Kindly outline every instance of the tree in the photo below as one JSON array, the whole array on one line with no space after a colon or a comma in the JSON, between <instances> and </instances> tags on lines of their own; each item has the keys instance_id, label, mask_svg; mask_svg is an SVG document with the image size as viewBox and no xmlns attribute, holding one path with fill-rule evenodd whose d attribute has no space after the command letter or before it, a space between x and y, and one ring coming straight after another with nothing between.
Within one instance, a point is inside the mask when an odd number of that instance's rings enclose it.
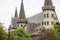
<instances>
[{"instance_id":1,"label":"tree","mask_svg":"<svg viewBox=\"0 0 60 40\"><path fill-rule=\"evenodd\" d=\"M60 32L60 24L56 24L55 23L54 28L56 32Z\"/></svg>"},{"instance_id":2,"label":"tree","mask_svg":"<svg viewBox=\"0 0 60 40\"><path fill-rule=\"evenodd\" d=\"M55 33L51 30L47 30L49 29L46 30L42 32L37 36L37 40L55 40Z\"/></svg>"},{"instance_id":3,"label":"tree","mask_svg":"<svg viewBox=\"0 0 60 40\"><path fill-rule=\"evenodd\" d=\"M58 23L59 24L55 24L54 27L55 32L56 36L56 40L60 40L60 24Z\"/></svg>"},{"instance_id":4,"label":"tree","mask_svg":"<svg viewBox=\"0 0 60 40\"><path fill-rule=\"evenodd\" d=\"M17 35L15 35L17 40L32 40L30 34L23 28L18 28L15 33Z\"/></svg>"},{"instance_id":5,"label":"tree","mask_svg":"<svg viewBox=\"0 0 60 40\"><path fill-rule=\"evenodd\" d=\"M0 22L0 40L6 40L7 34L3 28L2 24Z\"/></svg>"},{"instance_id":6,"label":"tree","mask_svg":"<svg viewBox=\"0 0 60 40\"><path fill-rule=\"evenodd\" d=\"M14 33L9 31L8 33L8 37L7 40L16 40L16 38L14 34Z\"/></svg>"}]
</instances>

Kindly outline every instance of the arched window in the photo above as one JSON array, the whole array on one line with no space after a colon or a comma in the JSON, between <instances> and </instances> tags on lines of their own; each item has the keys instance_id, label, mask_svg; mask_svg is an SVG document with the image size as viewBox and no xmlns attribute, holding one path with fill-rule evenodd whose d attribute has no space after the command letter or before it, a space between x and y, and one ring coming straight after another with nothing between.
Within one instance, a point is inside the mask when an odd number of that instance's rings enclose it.
<instances>
[{"instance_id":1,"label":"arched window","mask_svg":"<svg viewBox=\"0 0 60 40\"><path fill-rule=\"evenodd\" d=\"M47 25L49 25L49 21L47 21Z\"/></svg>"},{"instance_id":2,"label":"arched window","mask_svg":"<svg viewBox=\"0 0 60 40\"><path fill-rule=\"evenodd\" d=\"M51 24L53 25L54 23L52 20Z\"/></svg>"},{"instance_id":3,"label":"arched window","mask_svg":"<svg viewBox=\"0 0 60 40\"><path fill-rule=\"evenodd\" d=\"M52 15L51 13L51 17L54 17L53 13Z\"/></svg>"},{"instance_id":4,"label":"arched window","mask_svg":"<svg viewBox=\"0 0 60 40\"><path fill-rule=\"evenodd\" d=\"M46 25L46 21L44 24Z\"/></svg>"},{"instance_id":5,"label":"arched window","mask_svg":"<svg viewBox=\"0 0 60 40\"><path fill-rule=\"evenodd\" d=\"M47 14L47 18L49 18L49 14Z\"/></svg>"}]
</instances>

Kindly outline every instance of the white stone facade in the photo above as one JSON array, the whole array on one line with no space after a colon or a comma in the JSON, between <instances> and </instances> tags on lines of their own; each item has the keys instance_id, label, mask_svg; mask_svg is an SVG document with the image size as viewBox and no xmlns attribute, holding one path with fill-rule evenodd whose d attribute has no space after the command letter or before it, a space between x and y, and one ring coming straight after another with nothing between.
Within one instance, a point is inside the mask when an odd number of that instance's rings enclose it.
<instances>
[{"instance_id":1,"label":"white stone facade","mask_svg":"<svg viewBox=\"0 0 60 40\"><path fill-rule=\"evenodd\" d=\"M45 10L43 13L44 17L43 22L43 26L46 28L52 27L57 21L58 23L58 19L56 14L55 11L51 10Z\"/></svg>"}]
</instances>

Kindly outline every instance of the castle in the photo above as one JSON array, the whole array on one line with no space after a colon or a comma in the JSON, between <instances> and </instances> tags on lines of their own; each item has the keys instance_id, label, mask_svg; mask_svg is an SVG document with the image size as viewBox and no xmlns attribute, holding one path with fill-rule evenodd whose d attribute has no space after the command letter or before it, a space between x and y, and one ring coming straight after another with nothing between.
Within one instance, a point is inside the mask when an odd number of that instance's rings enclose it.
<instances>
[{"instance_id":1,"label":"castle","mask_svg":"<svg viewBox=\"0 0 60 40\"><path fill-rule=\"evenodd\" d=\"M52 0L45 0L44 5L42 8L42 11L44 12L40 12L40 13L29 18L27 18L25 17L25 13L24 9L23 0L21 2L21 6L19 16L18 18L17 8L16 7L15 14L14 19L13 17L10 25L9 28L10 31L15 31L17 29L15 28L22 27L26 29L24 30L27 30L31 35L35 36L38 35L42 30L44 26L46 29L47 29L51 27L55 24L59 22L58 18L56 14L55 7L53 4Z\"/></svg>"}]
</instances>

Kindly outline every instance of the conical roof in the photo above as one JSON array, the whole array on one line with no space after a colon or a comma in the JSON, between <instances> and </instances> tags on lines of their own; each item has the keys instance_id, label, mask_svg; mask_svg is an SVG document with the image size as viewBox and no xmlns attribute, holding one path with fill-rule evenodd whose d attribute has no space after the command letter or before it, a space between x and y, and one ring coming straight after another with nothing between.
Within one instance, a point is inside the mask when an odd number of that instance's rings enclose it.
<instances>
[{"instance_id":1,"label":"conical roof","mask_svg":"<svg viewBox=\"0 0 60 40\"><path fill-rule=\"evenodd\" d=\"M25 19L26 17L25 18L25 13L23 4L23 0L21 2L21 6L19 16L20 19Z\"/></svg>"},{"instance_id":2,"label":"conical roof","mask_svg":"<svg viewBox=\"0 0 60 40\"><path fill-rule=\"evenodd\" d=\"M17 11L17 7L15 11L15 16L13 17L18 17Z\"/></svg>"}]
</instances>

